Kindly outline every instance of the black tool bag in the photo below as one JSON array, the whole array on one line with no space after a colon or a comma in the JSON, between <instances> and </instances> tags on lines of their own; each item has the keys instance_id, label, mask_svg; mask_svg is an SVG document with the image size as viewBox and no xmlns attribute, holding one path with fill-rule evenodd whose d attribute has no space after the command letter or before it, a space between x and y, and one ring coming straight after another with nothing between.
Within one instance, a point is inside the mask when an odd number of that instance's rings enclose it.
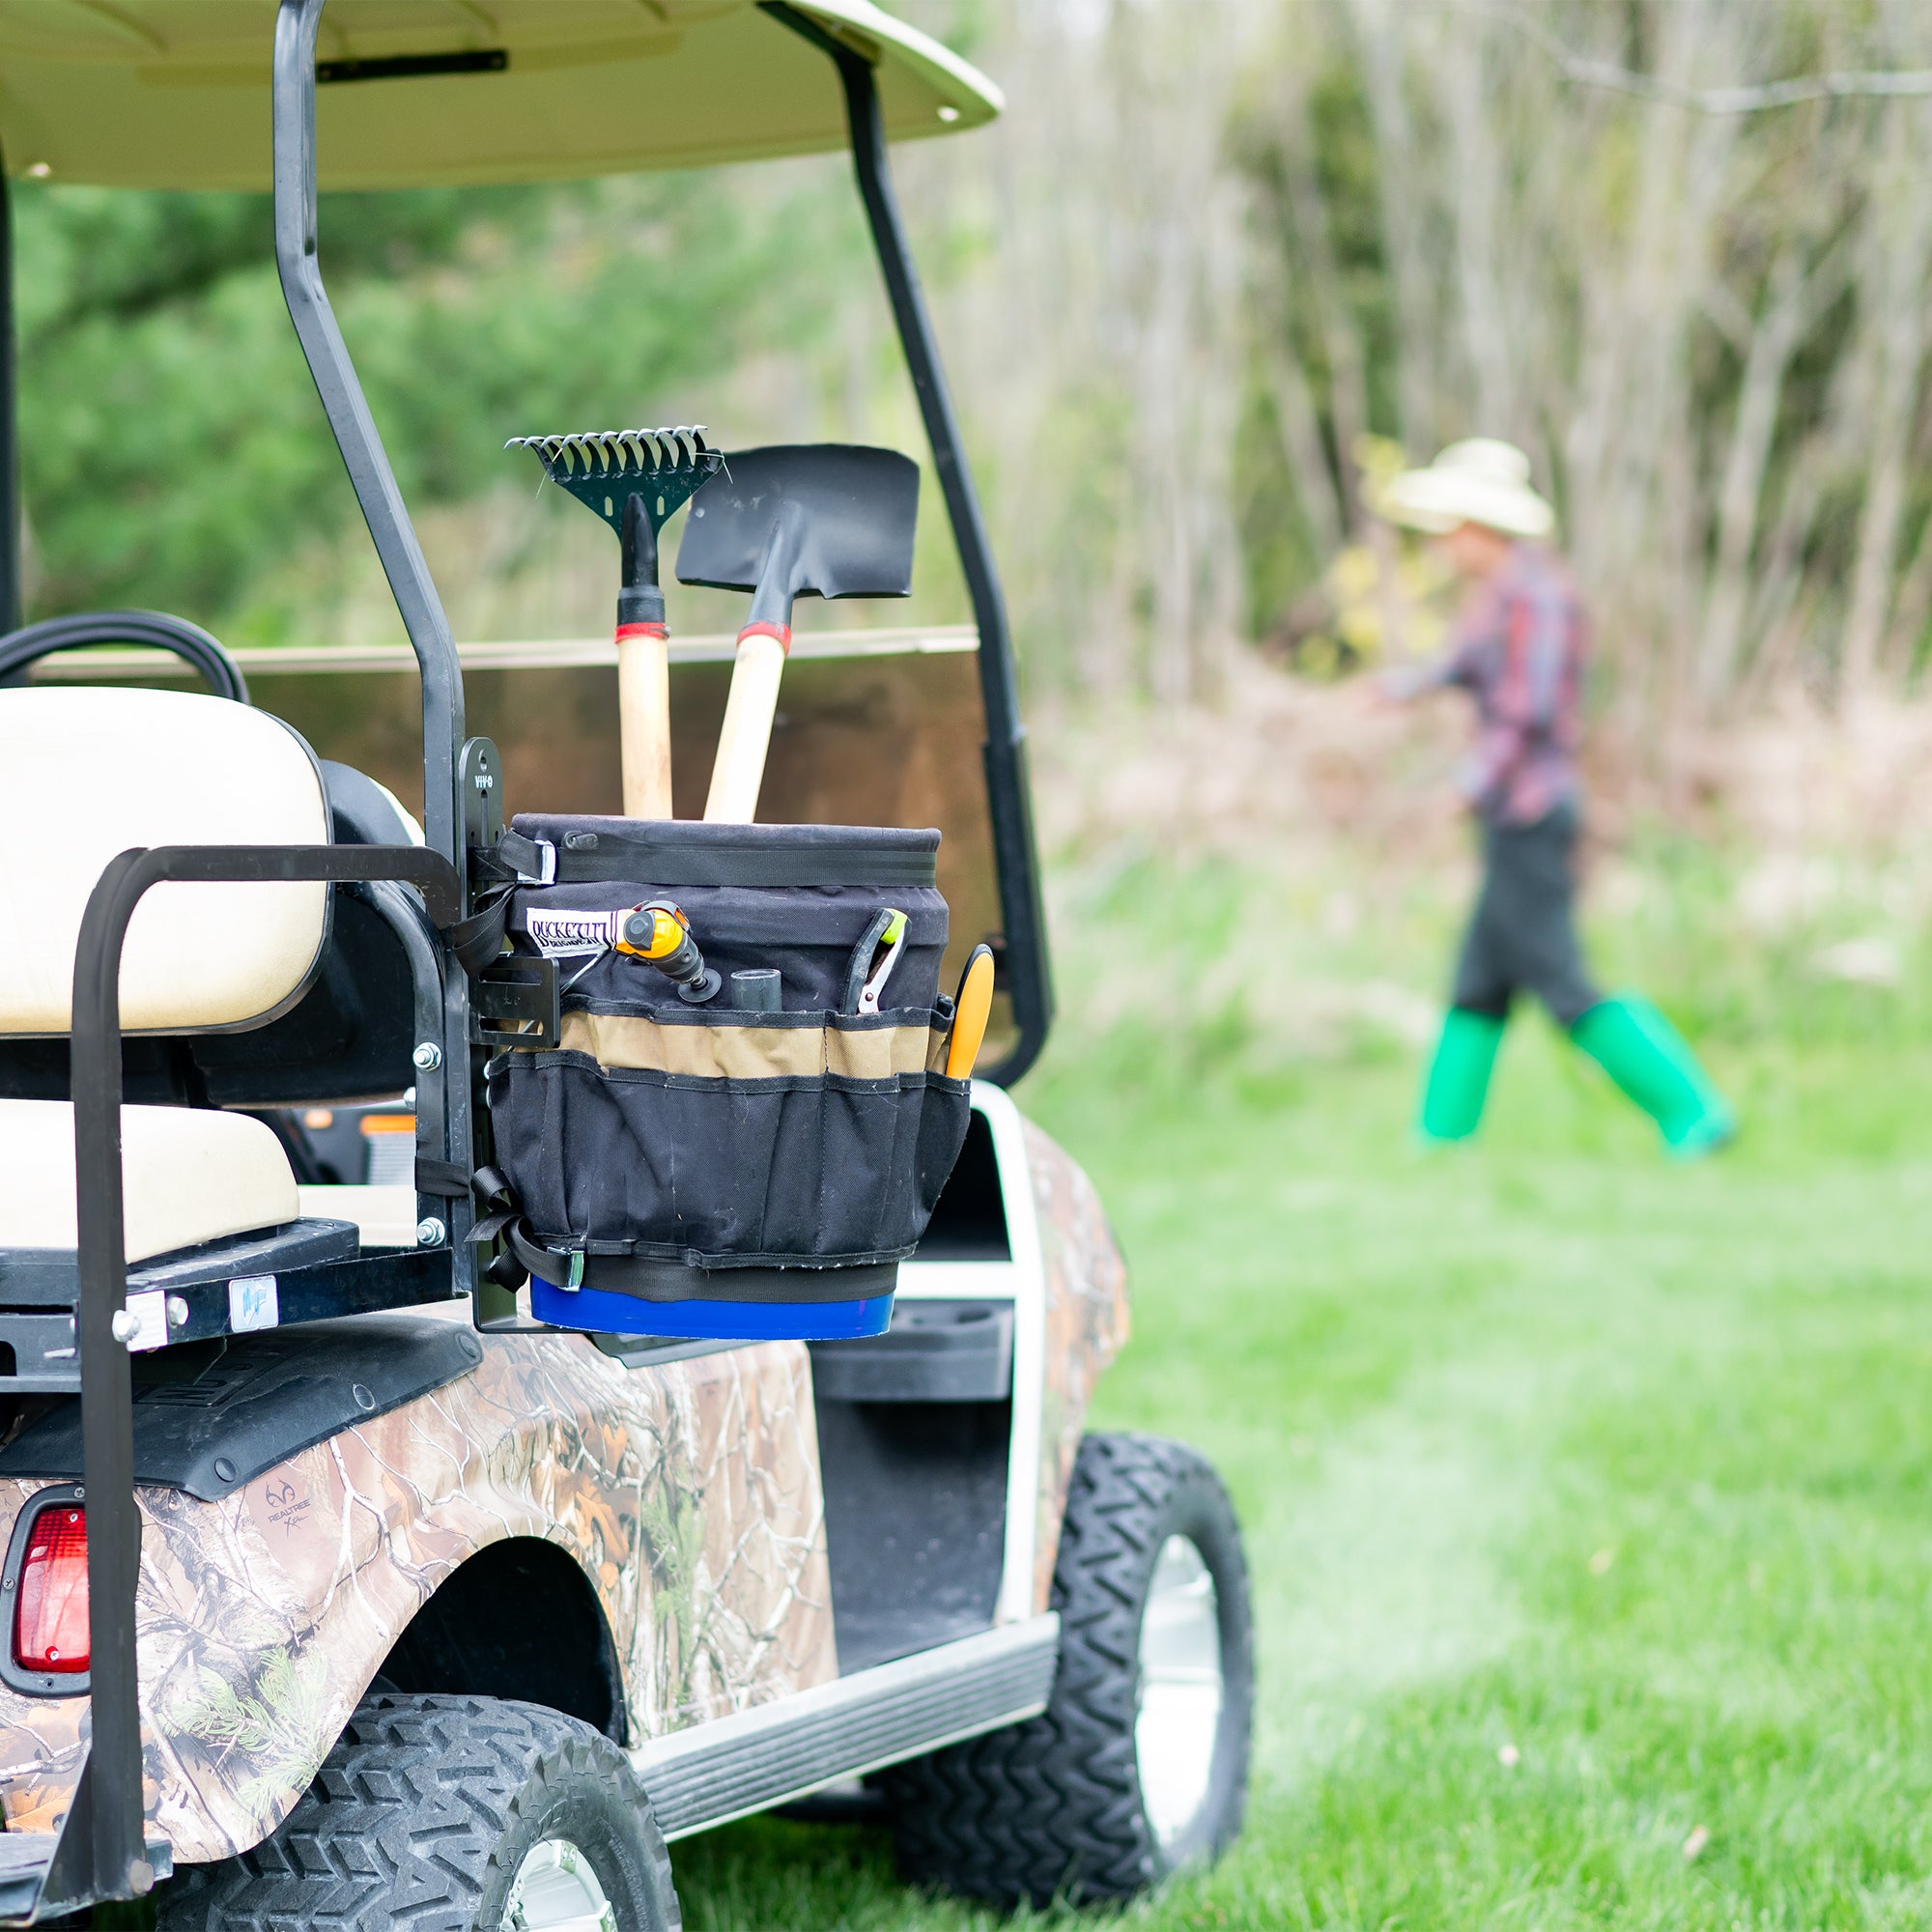
<instances>
[{"instance_id":1,"label":"black tool bag","mask_svg":"<svg viewBox=\"0 0 1932 1932\"><path fill-rule=\"evenodd\" d=\"M919 1240L965 1137L969 1085L940 1073L952 1007L938 992L949 912L934 883L938 832L838 827L731 825L520 814L509 837L527 874L554 881L512 894L507 931L519 951L533 951L531 912L601 914L658 898L674 901L723 989L696 1006L649 962L612 951L559 955L561 1039L556 1050L506 1050L486 1068L497 1159L535 1243L559 1256L582 1255L582 1284L659 1299L733 1296L732 1270L785 1268L784 1299L838 1300L878 1293L876 1264L903 1259ZM871 1015L847 1011L854 966L888 908L906 915L905 937ZM781 975L781 1011L734 1009L731 973L760 967ZM534 922L555 948L558 921ZM872 1269L841 1284L838 1269Z\"/></svg>"}]
</instances>

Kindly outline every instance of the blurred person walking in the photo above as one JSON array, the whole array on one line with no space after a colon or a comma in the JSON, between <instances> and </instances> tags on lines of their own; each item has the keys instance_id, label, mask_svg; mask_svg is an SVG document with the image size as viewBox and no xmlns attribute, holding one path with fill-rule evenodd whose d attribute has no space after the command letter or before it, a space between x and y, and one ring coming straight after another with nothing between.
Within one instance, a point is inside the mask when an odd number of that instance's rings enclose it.
<instances>
[{"instance_id":1,"label":"blurred person walking","mask_svg":"<svg viewBox=\"0 0 1932 1932\"><path fill-rule=\"evenodd\" d=\"M1383 487L1376 507L1386 519L1432 535L1465 587L1464 601L1449 644L1438 660L1384 679L1384 691L1403 701L1453 685L1470 693L1478 713L1481 734L1463 783L1483 842L1484 879L1457 963L1451 1002L1426 1081L1418 1128L1429 1144L1465 1141L1480 1123L1496 1053L1515 995L1534 992L1577 1047L1601 1065L1622 1092L1654 1119L1671 1154L1688 1159L1714 1151L1735 1136L1735 1117L1682 1037L1651 1003L1633 993L1605 997L1589 976L1574 925L1575 864L1581 806L1576 764L1588 624L1569 571L1547 544L1554 514L1533 488L1528 455L1508 443L1478 438L1447 447L1430 467L1398 474Z\"/></svg>"}]
</instances>

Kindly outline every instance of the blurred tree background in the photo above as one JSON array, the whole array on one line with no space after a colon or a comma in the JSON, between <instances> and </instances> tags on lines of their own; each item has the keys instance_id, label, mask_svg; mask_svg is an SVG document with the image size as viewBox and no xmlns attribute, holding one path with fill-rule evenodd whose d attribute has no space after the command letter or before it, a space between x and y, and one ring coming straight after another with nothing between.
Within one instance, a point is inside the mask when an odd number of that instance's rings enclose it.
<instances>
[{"instance_id":1,"label":"blurred tree background","mask_svg":"<svg viewBox=\"0 0 1932 1932\"><path fill-rule=\"evenodd\" d=\"M975 399L1035 461L1001 477L1032 610L1053 608L1069 672L1093 686L1125 675L1163 696L1212 689L1232 637L1293 642L1322 611L1308 596L1344 544L1369 544L1357 473L1368 435L1392 439L1418 460L1460 435L1501 434L1532 449L1596 608L1611 683L1638 715L1700 716L1792 678L1829 692L1906 680L1923 658L1932 598L1927 399L1931 12L1902 0L1208 0L1181 7L1146 0L1011 1L1000 11L994 69L1014 87L989 235L1007 330L989 303L973 336L1005 380L976 376Z\"/></svg>"},{"instance_id":2,"label":"blurred tree background","mask_svg":"<svg viewBox=\"0 0 1932 1932\"><path fill-rule=\"evenodd\" d=\"M1030 675L1037 688L1176 702L1218 694L1243 642L1299 651L1352 595L1386 618L1356 627L1386 647L1410 591L1363 512L1362 467L1487 431L1532 448L1599 615L1607 685L1632 719L1708 718L1777 687L1895 689L1917 673L1932 625L1932 489L1926 482L1932 134L1932 13L1901 0L912 0L901 11L985 65L1009 91L1010 113L988 134L900 151L898 166L1001 545ZM528 430L701 417L729 440L837 434L921 445L842 160L539 189L335 197L323 210L323 250L343 323L463 634L557 635L603 628L609 575L599 531L556 517L499 445ZM31 602L36 612L125 602L184 610L240 640L314 639L394 630L279 302L264 202L247 196L132 196L18 185ZM928 514L920 616L964 614L941 530Z\"/></svg>"},{"instance_id":3,"label":"blurred tree background","mask_svg":"<svg viewBox=\"0 0 1932 1932\"><path fill-rule=\"evenodd\" d=\"M312 636L329 614L331 582L358 570L356 511L286 317L273 265L268 201L248 195L146 195L22 184L17 189L24 469L31 600L37 612L128 603L192 611L249 641ZM696 178L671 176L547 188L326 196L320 217L335 304L404 488L417 508L469 503L508 483L503 438L520 431L646 420L656 397L734 363L756 329L777 322L820 333L830 318L793 270L834 212L826 196L736 196ZM491 569L514 572L518 556L496 556Z\"/></svg>"}]
</instances>

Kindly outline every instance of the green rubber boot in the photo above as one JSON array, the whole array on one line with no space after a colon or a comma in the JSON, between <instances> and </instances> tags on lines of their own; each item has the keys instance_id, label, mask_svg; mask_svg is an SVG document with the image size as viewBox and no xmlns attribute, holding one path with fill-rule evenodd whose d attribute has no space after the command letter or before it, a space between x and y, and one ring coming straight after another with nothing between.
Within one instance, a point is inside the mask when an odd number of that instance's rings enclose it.
<instances>
[{"instance_id":1,"label":"green rubber boot","mask_svg":"<svg viewBox=\"0 0 1932 1932\"><path fill-rule=\"evenodd\" d=\"M1687 1043L1661 1011L1640 997L1619 996L1605 1000L1582 1015L1570 1030L1576 1045L1604 1067L1620 1090L1655 1120L1671 1155L1692 1159L1725 1146L1736 1134L1736 1117Z\"/></svg>"},{"instance_id":2,"label":"green rubber boot","mask_svg":"<svg viewBox=\"0 0 1932 1932\"><path fill-rule=\"evenodd\" d=\"M1418 1135L1425 1144L1452 1143L1469 1139L1481 1122L1492 1071L1505 1023L1500 1017L1453 1007L1447 1012L1426 1082L1418 1124Z\"/></svg>"}]
</instances>

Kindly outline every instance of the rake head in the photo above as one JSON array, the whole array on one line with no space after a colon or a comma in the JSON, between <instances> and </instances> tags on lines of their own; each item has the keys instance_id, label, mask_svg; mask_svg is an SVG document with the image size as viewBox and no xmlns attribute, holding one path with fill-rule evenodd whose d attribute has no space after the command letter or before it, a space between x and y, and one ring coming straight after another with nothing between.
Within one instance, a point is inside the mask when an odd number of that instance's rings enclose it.
<instances>
[{"instance_id":1,"label":"rake head","mask_svg":"<svg viewBox=\"0 0 1932 1932\"><path fill-rule=\"evenodd\" d=\"M702 425L511 438L504 447L532 449L548 476L622 534L627 501L634 497L642 500L654 534L705 481L724 467L724 453L707 447Z\"/></svg>"}]
</instances>

